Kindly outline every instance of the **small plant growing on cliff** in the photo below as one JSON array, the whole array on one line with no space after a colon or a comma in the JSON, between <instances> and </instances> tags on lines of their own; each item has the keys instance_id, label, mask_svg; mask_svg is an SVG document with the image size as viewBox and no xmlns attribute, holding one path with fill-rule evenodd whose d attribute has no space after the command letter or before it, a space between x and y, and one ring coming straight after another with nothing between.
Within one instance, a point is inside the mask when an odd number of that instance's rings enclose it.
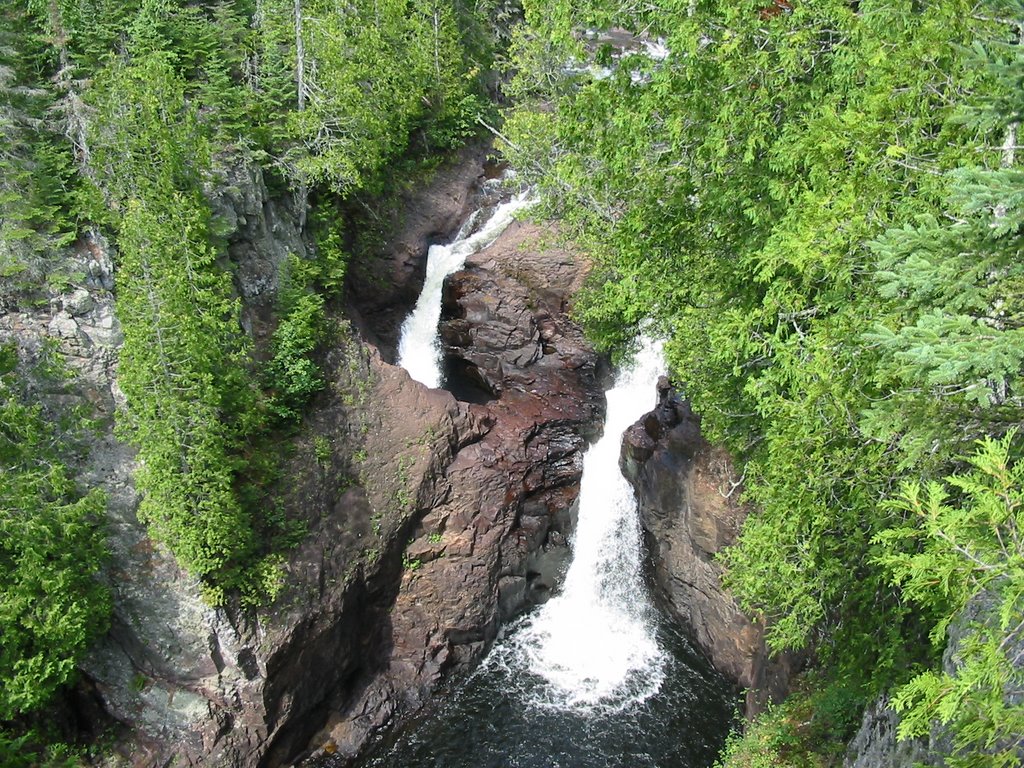
<instances>
[{"instance_id":1,"label":"small plant growing on cliff","mask_svg":"<svg viewBox=\"0 0 1024 768\"><path fill-rule=\"evenodd\" d=\"M0 346L0 494L0 592L0 721L14 720L45 705L57 689L69 681L91 641L106 629L110 608L108 591L95 577L107 555L101 525L106 499L99 489L83 494L65 465L62 453L75 437L75 429L58 435L51 414L46 414L31 391L30 380L46 379L40 367L22 366L18 350L12 345Z\"/></svg>"},{"instance_id":2,"label":"small plant growing on cliff","mask_svg":"<svg viewBox=\"0 0 1024 768\"><path fill-rule=\"evenodd\" d=\"M130 691L137 693L141 693L145 688L148 682L146 676L140 673L136 673L132 678L129 685Z\"/></svg>"},{"instance_id":3,"label":"small plant growing on cliff","mask_svg":"<svg viewBox=\"0 0 1024 768\"><path fill-rule=\"evenodd\" d=\"M322 467L326 467L330 461L332 450L330 441L322 435L319 435L314 438L314 453L318 464Z\"/></svg>"},{"instance_id":4,"label":"small plant growing on cliff","mask_svg":"<svg viewBox=\"0 0 1024 768\"><path fill-rule=\"evenodd\" d=\"M946 647L948 636L959 635L951 650L954 669L931 669L920 674L895 692L892 705L903 716L897 732L901 738L928 735L937 721L952 729L956 758L966 758L965 765L1004 768L1018 765L1020 736L1024 731L1024 706L1017 697L1024 686L1024 674L1019 665L1024 645L1024 516L1024 460L1012 461L1016 430L1011 430L1002 440L980 440L969 471L923 486L910 482L888 506L900 519L898 526L875 536L886 552L879 559L903 594L937 619L931 634L936 647Z\"/></svg>"},{"instance_id":5,"label":"small plant growing on cliff","mask_svg":"<svg viewBox=\"0 0 1024 768\"><path fill-rule=\"evenodd\" d=\"M266 385L271 392L270 408L280 418L287 421L298 419L302 408L313 394L323 388L323 381L319 366L311 356L325 338L327 329L324 320L324 297L308 289L300 267L301 261L294 255L286 262L280 301L280 322L271 339L273 357L267 365L265 376Z\"/></svg>"},{"instance_id":6,"label":"small plant growing on cliff","mask_svg":"<svg viewBox=\"0 0 1024 768\"><path fill-rule=\"evenodd\" d=\"M417 558L411 558L407 553L404 554L402 563L405 570L412 572L417 571L422 565L421 559Z\"/></svg>"}]
</instances>

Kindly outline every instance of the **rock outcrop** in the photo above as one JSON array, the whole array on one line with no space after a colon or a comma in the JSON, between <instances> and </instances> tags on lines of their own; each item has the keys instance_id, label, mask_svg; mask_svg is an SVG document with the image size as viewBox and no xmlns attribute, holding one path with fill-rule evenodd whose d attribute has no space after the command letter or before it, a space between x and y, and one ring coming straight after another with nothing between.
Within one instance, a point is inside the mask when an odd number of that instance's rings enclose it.
<instances>
[{"instance_id":1,"label":"rock outcrop","mask_svg":"<svg viewBox=\"0 0 1024 768\"><path fill-rule=\"evenodd\" d=\"M786 692L794 661L786 657L772 658L766 649L763 626L750 622L721 583L722 568L714 561L714 555L734 541L748 510L737 501L741 482L734 477L728 455L703 439L698 418L664 378L659 384L659 405L629 429L623 438L622 469L636 490L642 523L654 566L655 582L669 611L692 632L695 640L718 670L747 691L746 710L748 717L762 710L768 700L779 700Z\"/></svg>"},{"instance_id":2,"label":"rock outcrop","mask_svg":"<svg viewBox=\"0 0 1024 768\"><path fill-rule=\"evenodd\" d=\"M424 279L426 266L425 249L431 244L449 241L476 206L481 182L492 173L487 163L488 146L476 143L463 149L456 160L436 170L428 184L410 188L396 196L396 206L379 226L388 231L381 244L368 258L360 258L349 266L345 300L355 318L360 335L379 350L386 361L395 361L401 323L416 301Z\"/></svg>"},{"instance_id":3,"label":"rock outcrop","mask_svg":"<svg viewBox=\"0 0 1024 768\"><path fill-rule=\"evenodd\" d=\"M867 707L863 715L861 727L848 746L847 754L843 764L845 768L912 768L917 765L942 765L935 762L936 756L931 753L927 745L920 740L914 739L901 741L897 740L898 714L888 706L887 698L883 697Z\"/></svg>"},{"instance_id":4,"label":"rock outcrop","mask_svg":"<svg viewBox=\"0 0 1024 768\"><path fill-rule=\"evenodd\" d=\"M843 768L913 768L917 766L945 766L956 748L950 728L934 720L928 736L898 741L897 732L901 716L889 706L887 697L883 696L866 707L860 728L848 746ZM991 628L999 626L999 605L991 593L981 592L969 600L963 612L947 629L947 643L942 660L943 673L954 677L962 663L961 652L967 638L981 626L987 625ZM1001 636L1003 650L1017 672L1024 670L1024 635L1017 628ZM1007 750L1016 756L1018 763L1024 765L1024 734L1017 733L985 747L993 752ZM1020 707L1024 702L1024 695L1012 679L1003 683L1005 705Z\"/></svg>"},{"instance_id":5,"label":"rock outcrop","mask_svg":"<svg viewBox=\"0 0 1024 768\"><path fill-rule=\"evenodd\" d=\"M594 435L603 417L603 396L597 377L597 358L565 315L567 291L581 275L580 265L565 253L525 256L514 243L524 242L525 228L516 224L504 238L469 260L465 269L449 278L441 337L460 342L448 348L450 358L501 361L487 368L492 397L485 403L460 401L451 392L426 389L399 369L375 360L380 388L374 399L389 406L378 411L368 437L367 486L373 508L404 507L403 523L397 527L400 573L377 647L380 666L362 677L358 694L339 702L323 735L322 754L354 755L371 734L396 717L419 708L445 676L478 660L495 637L501 620L545 599L557 576L559 559L565 557L570 508L576 499L586 438ZM550 280L559 286L543 296L531 290L525 276L540 283ZM545 270L549 263L574 274L568 280Z\"/></svg>"},{"instance_id":6,"label":"rock outcrop","mask_svg":"<svg viewBox=\"0 0 1024 768\"><path fill-rule=\"evenodd\" d=\"M524 249L532 230L518 225L454 277L446 309L446 338L453 338L450 361L480 361L492 391L481 404L421 386L388 362L401 316L412 305L429 242L455 231L483 176L479 147L405 199L408 216L398 222L385 257L351 274L352 324L340 319L323 367L330 386L313 401L299 434L282 442L283 479L267 495L285 517L303 524L306 534L284 562L284 590L271 607L214 609L202 600L198 586L148 534L136 517L133 450L113 437L113 415L122 398L115 371L121 335L114 309L113 254L99 235L82 242L69 257L84 281L43 305L0 315L0 339L37 347L52 339L78 377L73 386L51 396L91 405L103 424L79 477L108 492L111 563L106 574L115 601L112 628L83 665L89 686L124 729L115 750L119 760L136 766L183 765L252 768L286 765L313 749L351 756L382 726L417 708L446 676L481 657L503 618L545 598L556 577L580 476L582 449L601 423L603 399L597 377L598 361L564 313L572 287L582 278L582 265L568 252ZM259 343L274 329L272 311L283 259L306 248L290 201L274 199L257 170L226 170L222 187L208 193L235 271L245 327ZM362 329L382 343L381 351L358 336Z\"/></svg>"}]
</instances>

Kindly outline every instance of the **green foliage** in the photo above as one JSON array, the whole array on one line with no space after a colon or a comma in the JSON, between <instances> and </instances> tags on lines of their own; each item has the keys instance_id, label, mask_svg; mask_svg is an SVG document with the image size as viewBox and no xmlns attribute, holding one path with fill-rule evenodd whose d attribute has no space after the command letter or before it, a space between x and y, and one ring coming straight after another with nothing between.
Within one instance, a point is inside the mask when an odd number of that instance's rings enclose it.
<instances>
[{"instance_id":1,"label":"green foliage","mask_svg":"<svg viewBox=\"0 0 1024 768\"><path fill-rule=\"evenodd\" d=\"M1024 461L1010 460L1014 430L1000 440L984 439L970 462L971 470L922 487L912 482L887 507L897 518L895 526L877 536L884 549L878 559L908 598L937 616L931 639L944 646L948 632L953 639L953 669L931 669L919 674L895 693L894 706L902 714L901 737L928 735L934 720L951 726L957 751L951 764L1005 768L1018 764L1018 742L1024 730L1024 706L1018 700L1024 677L1020 656L1024 649L1024 519Z\"/></svg>"},{"instance_id":2,"label":"green foliage","mask_svg":"<svg viewBox=\"0 0 1024 768\"><path fill-rule=\"evenodd\" d=\"M314 438L314 453L318 466L325 467L328 465L332 452L332 448L330 440L322 435L319 435Z\"/></svg>"},{"instance_id":3,"label":"green foliage","mask_svg":"<svg viewBox=\"0 0 1024 768\"><path fill-rule=\"evenodd\" d=\"M343 8L323 0L266 0L259 18L260 73L274 99L273 152L279 156L294 185L322 185L346 194L360 188L378 189L384 168L405 151L414 134L429 148L450 149L468 134L480 105L473 92L477 73L467 59L456 23L456 6L445 0L425 0L411 4L394 0L357 1Z\"/></svg>"},{"instance_id":4,"label":"green foliage","mask_svg":"<svg viewBox=\"0 0 1024 768\"><path fill-rule=\"evenodd\" d=\"M841 765L847 743L859 725L864 703L863 698L844 683L807 676L797 679L794 691L782 704L770 707L744 726L743 732L733 732L715 768L822 768Z\"/></svg>"},{"instance_id":5,"label":"green foliage","mask_svg":"<svg viewBox=\"0 0 1024 768\"><path fill-rule=\"evenodd\" d=\"M198 189L209 162L208 142L195 110L186 99L186 85L166 53L157 51L127 63L113 62L96 86L99 117L93 143L101 188L119 216L118 312L126 335L120 358L119 382L129 401L119 428L140 449L136 482L143 495L139 513L156 538L166 543L184 566L202 579L212 602L222 602L226 590L239 589L251 600L258 597L248 577L260 558L257 522L240 501L237 488L243 439L259 423L255 390L245 369L248 347L240 326L230 276L219 267L211 240L209 208Z\"/></svg>"},{"instance_id":6,"label":"green foliage","mask_svg":"<svg viewBox=\"0 0 1024 768\"><path fill-rule=\"evenodd\" d=\"M411 558L407 553L403 554L402 566L404 570L414 573L422 567L422 561L418 558Z\"/></svg>"},{"instance_id":7,"label":"green foliage","mask_svg":"<svg viewBox=\"0 0 1024 768\"><path fill-rule=\"evenodd\" d=\"M292 260L288 267L292 273L292 279L297 282L304 280L314 289L320 292L327 298L334 298L340 296L343 289L349 260L349 255L344 246L344 232L339 222L342 218L340 211L333 207L321 206L313 216L316 250L313 260L297 261Z\"/></svg>"},{"instance_id":8,"label":"green foliage","mask_svg":"<svg viewBox=\"0 0 1024 768\"><path fill-rule=\"evenodd\" d=\"M575 310L593 338L605 348L621 348L648 316L666 336L670 368L701 417L706 436L727 446L744 466L745 498L756 509L723 559L728 584L745 610L767 621L771 649L814 647L817 660L861 700L908 680L917 670L937 663L938 650L928 640L944 607L903 593L879 564L881 533L893 526L891 511L879 504L909 478L935 479L952 470L978 437L1003 435L1021 420L1021 202L1024 191L1016 148L1024 61L1018 39L1024 4L998 1L981 10L963 0L794 3L773 16L760 1L680 3L666 7L536 0L525 4L527 22L515 43L513 93L523 101L509 112L502 146L524 177L543 193L545 210L596 259L591 281ZM662 61L634 55L613 59L583 32L615 27L663 37L671 53ZM599 61L612 67L606 77L590 68Z\"/></svg>"},{"instance_id":9,"label":"green foliage","mask_svg":"<svg viewBox=\"0 0 1024 768\"><path fill-rule=\"evenodd\" d=\"M1024 416L1024 398L1017 378L1024 359L1024 303L1020 237L1024 216L1024 174L1015 165L1016 118L1024 104L1018 82L1024 74L1024 56L1016 45L1009 51L994 40L989 47L973 53L977 67L991 73L998 88L965 110L965 120L990 130L986 137L999 150L999 167L964 167L952 172L948 202L943 213L924 213L900 227L890 229L869 244L877 263L878 290L886 310L865 338L882 353L875 377L887 396L870 405L862 428L875 440L898 441L909 461L987 435L999 437Z\"/></svg>"},{"instance_id":10,"label":"green foliage","mask_svg":"<svg viewBox=\"0 0 1024 768\"><path fill-rule=\"evenodd\" d=\"M358 191L377 193L404 155L449 150L473 132L482 105L479 68L493 52L480 33L486 22L473 7L445 0L334 3L323 0L219 0L199 3L182 0L11 0L0 7L0 306L44 301L81 283L60 251L84 232L101 228L116 246L117 313L126 337L119 359L119 382L128 402L119 416L119 432L139 448L140 516L186 568L200 578L212 602L221 603L233 592L252 602L276 591L281 549L296 534L263 497L275 474L267 444L273 429L298 419L310 396L324 385L313 355L326 336L325 303L341 294L348 260L343 225L348 198ZM231 166L259 163L270 186L293 191L300 224L305 224L309 200L316 201L308 234L317 239L313 259L290 262L291 276L280 298L280 314L266 365L254 363L250 341L243 332L225 239L233 233L216 230L208 200ZM53 482L72 486L71 478L54 476Z\"/></svg>"},{"instance_id":11,"label":"green foliage","mask_svg":"<svg viewBox=\"0 0 1024 768\"><path fill-rule=\"evenodd\" d=\"M806 733L802 729L798 719L801 715L810 716L805 703L793 696L781 706L768 710L747 726L745 732L732 734L727 741L721 757L715 764L715 768L824 768L828 763L809 749Z\"/></svg>"},{"instance_id":12,"label":"green foliage","mask_svg":"<svg viewBox=\"0 0 1024 768\"><path fill-rule=\"evenodd\" d=\"M107 553L99 525L105 506L105 495L95 489L85 494L77 487L65 461L81 424L77 418L64 419L43 412L29 387L29 380L46 375L46 366L37 366L27 373L18 366L18 352L12 345L0 346L0 464L5 469L0 476L0 702L0 721L9 720L44 706L56 691L73 677L77 666L92 640L106 629L110 607L108 592L95 578Z\"/></svg>"},{"instance_id":13,"label":"green foliage","mask_svg":"<svg viewBox=\"0 0 1024 768\"><path fill-rule=\"evenodd\" d=\"M0 764L5 768L78 768L84 764L81 751L60 742L53 742L33 731L21 734L9 734L0 728Z\"/></svg>"},{"instance_id":14,"label":"green foliage","mask_svg":"<svg viewBox=\"0 0 1024 768\"><path fill-rule=\"evenodd\" d=\"M428 149L448 147L463 137L476 112L476 77L455 24L458 9L443 0L341 7L321 0L195 3L170 0L103 1L86 8L75 0L32 0L17 10L46 37L31 38L32 53L56 74L51 97L75 105L63 127L62 155L38 166L58 187L63 179L75 177L78 191L53 203L115 231L117 250L117 311L126 335L118 373L128 406L120 415L119 432L139 447L140 517L202 583L214 604L239 591L246 602L275 591L280 549L296 533L260 498L275 469L262 448L271 429L297 420L310 396L324 385L313 354L326 337L325 301L341 292L347 263L338 195L381 183L386 165L403 155L415 133ZM317 244L313 259L289 259L267 362L256 372L224 252L224 234L213 227L207 193L223 176L222 165L261 161L271 182L293 187L301 222L313 193L321 206L312 217ZM4 274L29 279L23 262L3 263ZM11 161L26 173L36 166L20 156Z\"/></svg>"},{"instance_id":15,"label":"green foliage","mask_svg":"<svg viewBox=\"0 0 1024 768\"><path fill-rule=\"evenodd\" d=\"M266 366L266 381L271 393L269 408L281 419L294 420L299 417L301 409L312 395L323 387L323 381L319 367L312 354L325 337L324 298L318 293L303 291L286 299L288 306L281 314L281 319L271 338L272 358Z\"/></svg>"},{"instance_id":16,"label":"green foliage","mask_svg":"<svg viewBox=\"0 0 1024 768\"><path fill-rule=\"evenodd\" d=\"M40 18L26 2L10 2L0 9L0 181L0 275L3 279L16 278L12 286L0 284L0 300L13 298L14 290L29 293L44 280L53 260L52 250L67 244L77 234L77 222L70 208L78 186L74 173L72 149L64 137L67 125L61 94L51 81L55 61L44 37L49 31L46 17Z\"/></svg>"}]
</instances>

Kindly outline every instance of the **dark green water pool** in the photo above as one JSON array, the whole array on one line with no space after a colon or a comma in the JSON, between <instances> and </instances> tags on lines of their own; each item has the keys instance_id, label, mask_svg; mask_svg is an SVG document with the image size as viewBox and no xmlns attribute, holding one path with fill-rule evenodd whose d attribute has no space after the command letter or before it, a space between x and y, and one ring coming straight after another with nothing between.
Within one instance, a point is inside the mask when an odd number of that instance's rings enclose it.
<instances>
[{"instance_id":1,"label":"dark green water pool","mask_svg":"<svg viewBox=\"0 0 1024 768\"><path fill-rule=\"evenodd\" d=\"M735 723L737 694L678 631L663 619L657 626L658 640L668 656L659 690L644 701L618 709L563 709L542 702L549 698L545 681L523 668L517 653L502 653L501 645L475 673L442 695L433 710L381 742L359 763L360 768L610 768L705 768L713 764L731 726Z\"/></svg>"}]
</instances>

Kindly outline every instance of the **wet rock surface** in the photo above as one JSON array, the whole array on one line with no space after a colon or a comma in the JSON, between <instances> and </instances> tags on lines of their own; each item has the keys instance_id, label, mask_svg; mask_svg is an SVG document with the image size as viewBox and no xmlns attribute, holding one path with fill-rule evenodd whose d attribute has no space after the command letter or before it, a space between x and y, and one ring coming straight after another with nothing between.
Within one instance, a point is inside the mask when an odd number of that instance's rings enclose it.
<instances>
[{"instance_id":1,"label":"wet rock surface","mask_svg":"<svg viewBox=\"0 0 1024 768\"><path fill-rule=\"evenodd\" d=\"M376 347L388 363L395 361L401 324L416 300L424 280L427 250L431 244L449 242L476 205L475 197L488 174L487 157L489 147L476 143L463 149L456 160L436 170L427 184L408 189L399 196L397 208L382 225L389 232L376 252L351 264L346 279L346 304L361 336Z\"/></svg>"},{"instance_id":2,"label":"wet rock surface","mask_svg":"<svg viewBox=\"0 0 1024 768\"><path fill-rule=\"evenodd\" d=\"M476 661L494 638L500 621L545 598L558 576L587 440L600 427L603 405L597 358L564 314L585 267L570 253L539 249L529 227L517 225L467 265L447 305L448 322L459 320L467 341L450 349L450 358L482 362L495 392L481 405L421 385L390 364L387 333L380 350L360 338L359 330L396 330L415 297L428 244L455 231L484 172L480 147L411 195L388 252L375 265L386 288L361 291L355 277L353 327L340 319L324 364L328 388L313 401L298 435L281 439L282 479L267 495L287 518L301 522L307 533L286 558L283 592L270 607L213 609L167 551L152 542L136 516L138 498L133 485L134 451L113 437L113 413L123 401L115 373L122 334L114 310L114 256L101 236L82 242L69 257L85 280L44 305L0 314L0 340L13 339L25 347L56 343L77 378L64 390L45 394L66 405L89 404L103 427L92 441L82 480L107 491L111 562L106 574L114 599L113 626L82 666L88 686L123 728L112 757L115 764L253 767L287 765L311 753L354 755L378 729L417 709L446 677ZM223 188L210 193L217 223L224 229L243 307L243 324L258 342L271 331L278 276L284 258L305 251L291 199L275 200L259 174L243 168L226 171Z\"/></svg>"},{"instance_id":3,"label":"wet rock surface","mask_svg":"<svg viewBox=\"0 0 1024 768\"><path fill-rule=\"evenodd\" d=\"M478 661L496 635L500 622L545 599L558 575L559 560L568 555L566 543L571 508L578 494L583 451L602 421L604 400L598 377L598 358L565 315L572 280L566 280L547 296L532 294L524 278L511 277L514 261L523 269L523 251L509 242L525 242L523 228L517 225L450 278L441 338L453 339L457 328L461 344L448 347L449 355L496 362L485 367L493 397L485 404L461 401L448 391L427 389L399 369L375 359L380 389L373 399L388 406L376 412L368 437L367 491L374 509L398 506L404 510L385 558L400 550L390 609L377 644L378 666L366 670L353 697L338 702L321 736L320 756L334 755L334 765L359 752L369 736L402 715L417 710L447 676ZM547 258L535 253L522 274L543 282ZM564 265L569 256L560 252L551 261Z\"/></svg>"},{"instance_id":4,"label":"wet rock surface","mask_svg":"<svg viewBox=\"0 0 1024 768\"><path fill-rule=\"evenodd\" d=\"M700 433L700 421L665 379L659 382L659 405L625 432L620 465L637 492L641 518L653 562L655 583L670 613L692 632L695 640L718 670L747 690L746 711L749 717L762 710L769 700L779 700L785 695L796 661L787 657L770 658L765 645L763 627L748 620L721 583L722 568L713 560L716 553L733 542L748 511L738 500L741 479L734 477L728 454L706 442Z\"/></svg>"}]
</instances>

